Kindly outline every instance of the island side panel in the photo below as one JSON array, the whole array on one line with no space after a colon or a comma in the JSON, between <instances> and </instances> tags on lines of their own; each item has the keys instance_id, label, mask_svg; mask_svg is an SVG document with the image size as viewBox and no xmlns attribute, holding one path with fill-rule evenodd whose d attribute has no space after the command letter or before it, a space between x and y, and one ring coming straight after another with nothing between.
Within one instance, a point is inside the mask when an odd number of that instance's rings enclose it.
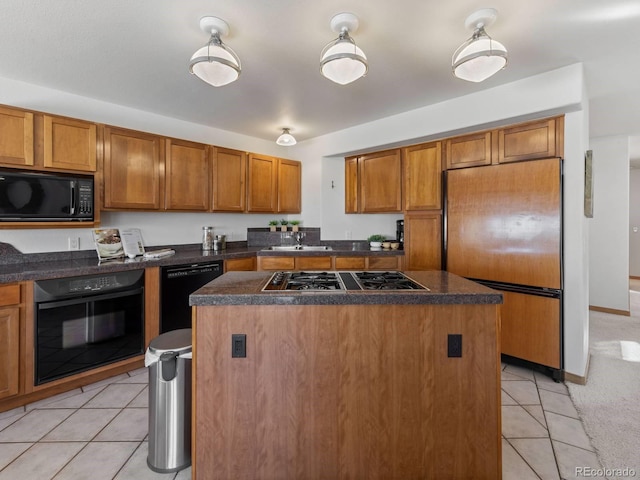
<instances>
[{"instance_id":1,"label":"island side panel","mask_svg":"<svg viewBox=\"0 0 640 480\"><path fill-rule=\"evenodd\" d=\"M496 305L271 306L225 306L197 307L195 366L195 478L385 478L500 478L500 427L498 322ZM231 358L231 333L247 333L247 359ZM463 334L463 357L447 358L447 334Z\"/></svg>"}]
</instances>

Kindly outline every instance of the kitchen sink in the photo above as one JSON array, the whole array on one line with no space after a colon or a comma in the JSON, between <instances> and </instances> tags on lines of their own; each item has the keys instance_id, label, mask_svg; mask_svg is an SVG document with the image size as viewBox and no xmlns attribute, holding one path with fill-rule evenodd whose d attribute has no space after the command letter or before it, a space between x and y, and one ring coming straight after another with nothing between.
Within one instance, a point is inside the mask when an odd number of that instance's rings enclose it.
<instances>
[{"instance_id":1,"label":"kitchen sink","mask_svg":"<svg viewBox=\"0 0 640 480\"><path fill-rule=\"evenodd\" d=\"M329 246L324 246L302 245L294 245L292 246L272 246L264 248L263 251L328 251L333 249Z\"/></svg>"}]
</instances>

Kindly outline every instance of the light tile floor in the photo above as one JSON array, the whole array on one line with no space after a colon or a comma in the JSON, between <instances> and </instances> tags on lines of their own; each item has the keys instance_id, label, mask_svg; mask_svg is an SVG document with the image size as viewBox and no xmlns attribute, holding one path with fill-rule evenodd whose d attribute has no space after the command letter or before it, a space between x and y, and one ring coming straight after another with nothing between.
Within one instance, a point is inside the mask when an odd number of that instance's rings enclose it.
<instances>
[{"instance_id":1,"label":"light tile floor","mask_svg":"<svg viewBox=\"0 0 640 480\"><path fill-rule=\"evenodd\" d=\"M191 468L169 474L159 474L150 470L146 463L148 449L147 436L148 376L146 368L128 373L7 412L0 413L0 480L28 479L83 480L140 480L161 478L181 480L191 478ZM577 479L576 467L601 468L564 384L555 382L547 376L516 366L502 364L502 387L503 480Z\"/></svg>"}]
</instances>

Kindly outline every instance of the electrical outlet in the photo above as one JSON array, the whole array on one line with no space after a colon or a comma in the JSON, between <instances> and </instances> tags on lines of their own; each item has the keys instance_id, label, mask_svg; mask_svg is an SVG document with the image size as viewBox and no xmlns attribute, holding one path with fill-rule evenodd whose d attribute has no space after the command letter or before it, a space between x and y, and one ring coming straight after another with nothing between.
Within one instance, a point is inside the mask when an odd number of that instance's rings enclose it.
<instances>
[{"instance_id":1,"label":"electrical outlet","mask_svg":"<svg viewBox=\"0 0 640 480\"><path fill-rule=\"evenodd\" d=\"M80 250L80 238L78 237L68 237L68 250Z\"/></svg>"},{"instance_id":2,"label":"electrical outlet","mask_svg":"<svg viewBox=\"0 0 640 480\"><path fill-rule=\"evenodd\" d=\"M448 334L448 357L462 357L462 334Z\"/></svg>"},{"instance_id":3,"label":"electrical outlet","mask_svg":"<svg viewBox=\"0 0 640 480\"><path fill-rule=\"evenodd\" d=\"M246 334L232 334L231 338L232 342L232 358L246 358Z\"/></svg>"}]
</instances>

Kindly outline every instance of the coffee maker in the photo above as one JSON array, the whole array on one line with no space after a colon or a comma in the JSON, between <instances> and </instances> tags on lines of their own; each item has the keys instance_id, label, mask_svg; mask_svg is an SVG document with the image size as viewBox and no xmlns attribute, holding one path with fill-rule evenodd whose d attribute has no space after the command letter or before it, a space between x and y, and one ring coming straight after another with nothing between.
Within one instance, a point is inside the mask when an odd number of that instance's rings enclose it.
<instances>
[{"instance_id":1,"label":"coffee maker","mask_svg":"<svg viewBox=\"0 0 640 480\"><path fill-rule=\"evenodd\" d=\"M399 248L402 249L404 248L404 220L397 220L396 223L397 224L396 229L396 241L400 244Z\"/></svg>"}]
</instances>

